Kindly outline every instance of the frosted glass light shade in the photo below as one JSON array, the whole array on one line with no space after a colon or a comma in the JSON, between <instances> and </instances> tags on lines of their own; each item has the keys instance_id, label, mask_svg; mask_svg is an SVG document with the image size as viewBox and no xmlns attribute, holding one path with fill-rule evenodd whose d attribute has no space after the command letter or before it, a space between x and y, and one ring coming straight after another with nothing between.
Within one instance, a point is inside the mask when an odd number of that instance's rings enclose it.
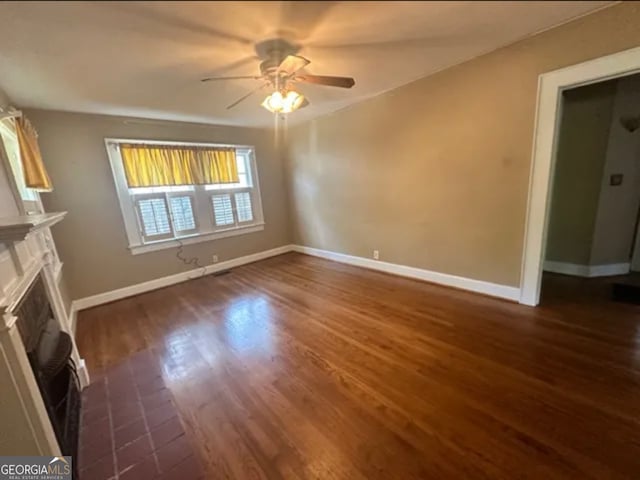
<instances>
[{"instance_id":1,"label":"frosted glass light shade","mask_svg":"<svg viewBox=\"0 0 640 480\"><path fill-rule=\"evenodd\" d=\"M267 96L262 103L263 107L273 113L291 113L300 107L304 100L304 96L297 92L290 90L283 95L281 92L277 91Z\"/></svg>"}]
</instances>

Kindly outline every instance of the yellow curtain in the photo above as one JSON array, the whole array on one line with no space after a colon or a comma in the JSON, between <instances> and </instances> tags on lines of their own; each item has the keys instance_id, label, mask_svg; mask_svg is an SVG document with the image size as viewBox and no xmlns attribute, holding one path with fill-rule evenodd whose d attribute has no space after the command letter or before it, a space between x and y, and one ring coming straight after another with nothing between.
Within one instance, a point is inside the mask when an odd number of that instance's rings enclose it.
<instances>
[{"instance_id":1,"label":"yellow curtain","mask_svg":"<svg viewBox=\"0 0 640 480\"><path fill-rule=\"evenodd\" d=\"M16 131L18 140L23 171L26 186L41 191L52 191L52 186L51 181L43 162L37 139L37 134L35 130L27 119L19 116L16 120Z\"/></svg>"},{"instance_id":2,"label":"yellow curtain","mask_svg":"<svg viewBox=\"0 0 640 480\"><path fill-rule=\"evenodd\" d=\"M120 144L120 151L124 166L128 187L143 187L235 183L239 181L238 175L235 148L225 148L163 145L127 144Z\"/></svg>"}]
</instances>

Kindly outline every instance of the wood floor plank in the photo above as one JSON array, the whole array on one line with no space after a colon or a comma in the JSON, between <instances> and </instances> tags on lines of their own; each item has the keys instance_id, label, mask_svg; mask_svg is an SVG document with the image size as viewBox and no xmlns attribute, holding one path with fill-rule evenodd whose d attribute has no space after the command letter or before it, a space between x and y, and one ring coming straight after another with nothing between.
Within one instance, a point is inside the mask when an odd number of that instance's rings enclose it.
<instances>
[{"instance_id":1,"label":"wood floor plank","mask_svg":"<svg viewBox=\"0 0 640 480\"><path fill-rule=\"evenodd\" d=\"M613 303L606 298L607 285L598 280L587 281L557 276L545 276L543 305L535 309L491 298L297 254L288 254L234 269L227 275L205 277L81 312L78 323L79 348L93 375L113 366L139 351L152 350L171 390L187 433L197 449L209 478L255 479L394 479L495 478L565 479L635 478L640 468L640 307Z\"/></svg>"}]
</instances>

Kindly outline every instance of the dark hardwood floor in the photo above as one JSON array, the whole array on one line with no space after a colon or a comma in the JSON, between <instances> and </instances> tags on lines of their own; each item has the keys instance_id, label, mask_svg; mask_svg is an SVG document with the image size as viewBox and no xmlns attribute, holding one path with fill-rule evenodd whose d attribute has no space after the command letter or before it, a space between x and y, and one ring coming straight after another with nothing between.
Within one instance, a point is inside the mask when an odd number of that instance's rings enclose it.
<instances>
[{"instance_id":1,"label":"dark hardwood floor","mask_svg":"<svg viewBox=\"0 0 640 480\"><path fill-rule=\"evenodd\" d=\"M81 312L78 324L79 347L93 375L112 367L139 351L151 351L162 369L165 382L172 393L187 435L196 447L209 478L426 479L492 478L573 479L640 478L640 307L609 302L603 292L603 284L556 276L545 277L543 306L535 309L483 296L339 264L299 254L288 254L235 269L224 276L209 276Z\"/></svg>"}]
</instances>

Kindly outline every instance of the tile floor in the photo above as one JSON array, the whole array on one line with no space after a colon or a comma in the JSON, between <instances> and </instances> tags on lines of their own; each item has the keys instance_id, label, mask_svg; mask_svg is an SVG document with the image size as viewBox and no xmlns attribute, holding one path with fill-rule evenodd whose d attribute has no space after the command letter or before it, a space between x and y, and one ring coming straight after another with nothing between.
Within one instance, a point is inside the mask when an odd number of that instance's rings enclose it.
<instances>
[{"instance_id":1,"label":"tile floor","mask_svg":"<svg viewBox=\"0 0 640 480\"><path fill-rule=\"evenodd\" d=\"M80 480L174 480L199 480L204 477L203 470L193 448L187 439L169 391L166 387L158 364L150 350L136 354L97 378L92 378L92 384L83 391L83 409L79 459Z\"/></svg>"}]
</instances>

